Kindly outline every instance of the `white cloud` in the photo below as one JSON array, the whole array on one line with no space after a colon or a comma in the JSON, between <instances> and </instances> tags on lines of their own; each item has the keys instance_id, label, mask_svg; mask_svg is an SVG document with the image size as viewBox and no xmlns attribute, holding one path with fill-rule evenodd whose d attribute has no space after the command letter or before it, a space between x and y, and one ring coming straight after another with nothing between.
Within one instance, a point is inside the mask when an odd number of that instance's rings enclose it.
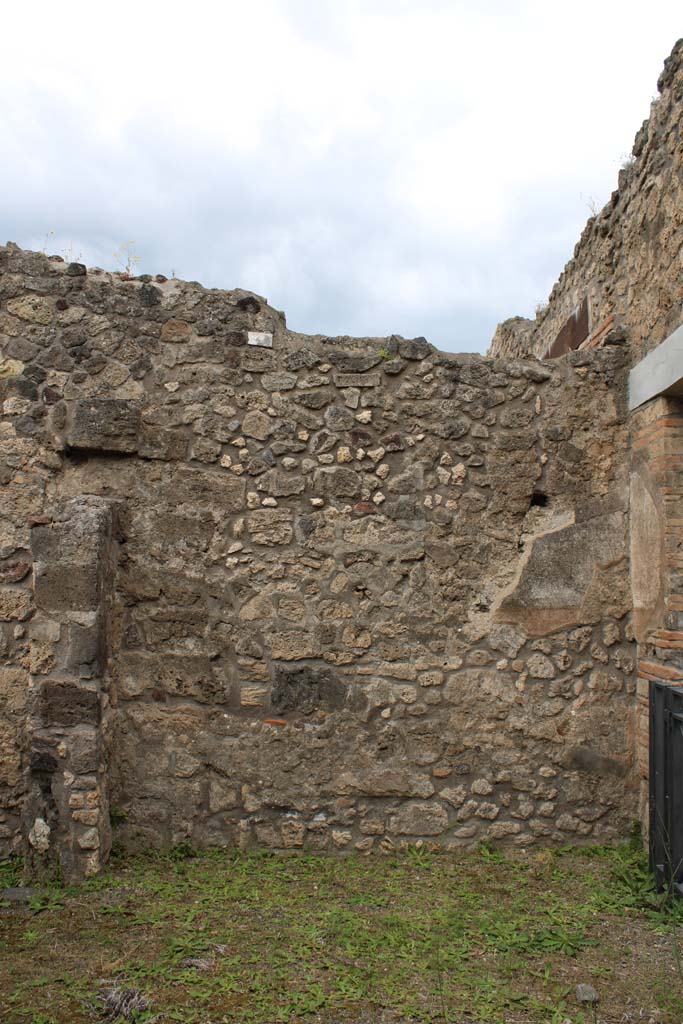
<instances>
[{"instance_id":1,"label":"white cloud","mask_svg":"<svg viewBox=\"0 0 683 1024\"><path fill-rule=\"evenodd\" d=\"M73 246L87 261L113 267L112 252L126 239L134 237L144 270L170 272L214 286L242 286L266 294L297 330L332 333L422 333L444 348L485 348L498 318L534 311L568 258L592 203L607 200L620 165L647 110L663 60L682 31L678 2L651 3L646 15L632 2L576 0L569 8L528 0L516 3L502 0L266 0L102 5L73 1L68 7L38 0L30 7L3 11L6 48L0 73L0 120L3 142L0 219L6 237L40 249L50 228L55 248Z\"/></svg>"}]
</instances>

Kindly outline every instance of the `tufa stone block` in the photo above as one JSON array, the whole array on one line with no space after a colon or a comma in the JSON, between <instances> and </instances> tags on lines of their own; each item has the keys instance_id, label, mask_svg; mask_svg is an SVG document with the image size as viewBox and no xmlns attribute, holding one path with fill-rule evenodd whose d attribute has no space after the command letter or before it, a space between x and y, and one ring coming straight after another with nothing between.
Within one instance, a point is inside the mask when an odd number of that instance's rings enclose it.
<instances>
[{"instance_id":1,"label":"tufa stone block","mask_svg":"<svg viewBox=\"0 0 683 1024\"><path fill-rule=\"evenodd\" d=\"M74 611L97 611L99 600L99 578L98 569L95 564L85 565L76 565L69 563L49 563L35 576L35 598L37 607L47 612Z\"/></svg>"},{"instance_id":2,"label":"tufa stone block","mask_svg":"<svg viewBox=\"0 0 683 1024\"><path fill-rule=\"evenodd\" d=\"M76 401L73 406L70 424L67 428L65 438L68 446L82 450L128 453L137 452L137 440L140 421L140 408L134 403L120 399L92 399Z\"/></svg>"},{"instance_id":3,"label":"tufa stone block","mask_svg":"<svg viewBox=\"0 0 683 1024\"><path fill-rule=\"evenodd\" d=\"M352 387L356 388L367 387L378 387L381 382L381 375L378 373L337 373L334 377L336 386L341 388Z\"/></svg>"},{"instance_id":4,"label":"tufa stone block","mask_svg":"<svg viewBox=\"0 0 683 1024\"><path fill-rule=\"evenodd\" d=\"M443 805L433 802L410 801L401 806L390 819L389 830L397 834L417 836L439 835L447 829L449 824L449 816Z\"/></svg>"},{"instance_id":5,"label":"tufa stone block","mask_svg":"<svg viewBox=\"0 0 683 1024\"><path fill-rule=\"evenodd\" d=\"M100 707L98 693L81 688L77 683L70 681L44 683L40 691L39 704L40 714L45 725L70 726L99 723Z\"/></svg>"}]
</instances>

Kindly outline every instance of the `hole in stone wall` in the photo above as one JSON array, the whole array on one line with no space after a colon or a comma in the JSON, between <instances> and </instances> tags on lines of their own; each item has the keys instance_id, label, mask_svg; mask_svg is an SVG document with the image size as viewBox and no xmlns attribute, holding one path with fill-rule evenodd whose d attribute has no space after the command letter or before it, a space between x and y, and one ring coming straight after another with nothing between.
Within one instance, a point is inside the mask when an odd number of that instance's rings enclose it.
<instances>
[{"instance_id":1,"label":"hole in stone wall","mask_svg":"<svg viewBox=\"0 0 683 1024\"><path fill-rule=\"evenodd\" d=\"M529 507L539 507L543 508L548 507L550 501L549 497L545 493L538 491L534 491L531 498Z\"/></svg>"},{"instance_id":2,"label":"hole in stone wall","mask_svg":"<svg viewBox=\"0 0 683 1024\"><path fill-rule=\"evenodd\" d=\"M117 451L101 448L83 448L75 446L66 446L63 451L63 456L74 464L81 464L89 460L107 458L105 459L120 460L138 458L138 452Z\"/></svg>"}]
</instances>

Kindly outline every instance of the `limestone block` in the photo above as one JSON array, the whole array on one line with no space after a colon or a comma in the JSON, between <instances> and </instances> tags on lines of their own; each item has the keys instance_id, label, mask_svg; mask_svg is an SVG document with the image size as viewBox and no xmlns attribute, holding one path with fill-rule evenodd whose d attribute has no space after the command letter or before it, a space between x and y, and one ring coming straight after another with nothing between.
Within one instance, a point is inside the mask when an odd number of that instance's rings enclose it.
<instances>
[{"instance_id":1,"label":"limestone block","mask_svg":"<svg viewBox=\"0 0 683 1024\"><path fill-rule=\"evenodd\" d=\"M99 812L96 810L77 810L72 813L72 818L76 823L88 826L97 826L99 819Z\"/></svg>"},{"instance_id":2,"label":"limestone block","mask_svg":"<svg viewBox=\"0 0 683 1024\"><path fill-rule=\"evenodd\" d=\"M257 485L257 490L268 493L271 497L288 497L302 493L305 489L305 481L303 477L291 473L283 473L273 468L260 476Z\"/></svg>"},{"instance_id":3,"label":"limestone block","mask_svg":"<svg viewBox=\"0 0 683 1024\"><path fill-rule=\"evenodd\" d=\"M77 838L78 846L83 850L97 850L100 845L100 838L98 830L95 828L86 828Z\"/></svg>"},{"instance_id":4,"label":"limestone block","mask_svg":"<svg viewBox=\"0 0 683 1024\"><path fill-rule=\"evenodd\" d=\"M513 822L496 822L488 828L488 838L495 841L513 835L518 835L521 831L521 824Z\"/></svg>"},{"instance_id":5,"label":"limestone block","mask_svg":"<svg viewBox=\"0 0 683 1024\"><path fill-rule=\"evenodd\" d=\"M551 660L541 653L537 652L529 656L527 663L527 668L531 677L537 679L552 679L556 674L556 670Z\"/></svg>"},{"instance_id":6,"label":"limestone block","mask_svg":"<svg viewBox=\"0 0 683 1024\"><path fill-rule=\"evenodd\" d=\"M49 850L51 829L42 817L37 817L34 822L29 832L28 837L29 843L38 853L43 854Z\"/></svg>"},{"instance_id":7,"label":"limestone block","mask_svg":"<svg viewBox=\"0 0 683 1024\"><path fill-rule=\"evenodd\" d=\"M240 620L248 622L256 622L273 617L275 613L275 609L271 599L266 593L258 593L251 598L240 608L239 615Z\"/></svg>"},{"instance_id":8,"label":"limestone block","mask_svg":"<svg viewBox=\"0 0 683 1024\"><path fill-rule=\"evenodd\" d=\"M375 797L428 797L434 794L434 785L427 776L412 773L405 769L395 769L376 766L370 766L355 772L342 772L336 781L335 790L340 796L355 793Z\"/></svg>"},{"instance_id":9,"label":"limestone block","mask_svg":"<svg viewBox=\"0 0 683 1024\"><path fill-rule=\"evenodd\" d=\"M51 323L54 317L54 307L52 302L47 298L36 295L28 295L12 299L7 303L7 309L9 313L31 323L42 325L47 325Z\"/></svg>"},{"instance_id":10,"label":"limestone block","mask_svg":"<svg viewBox=\"0 0 683 1024\"><path fill-rule=\"evenodd\" d=\"M247 518L247 526L253 542L258 545L269 546L277 546L290 543L293 536L293 514L287 509L260 509L249 514Z\"/></svg>"},{"instance_id":11,"label":"limestone block","mask_svg":"<svg viewBox=\"0 0 683 1024\"><path fill-rule=\"evenodd\" d=\"M0 671L0 785L14 786L20 781L22 773L22 762L23 732L18 717L24 714L26 702L27 684L26 673L19 669L6 668Z\"/></svg>"},{"instance_id":12,"label":"limestone block","mask_svg":"<svg viewBox=\"0 0 683 1024\"><path fill-rule=\"evenodd\" d=\"M239 794L236 788L225 780L215 777L211 779L209 786L209 809L212 813L216 813L236 808L240 805L240 801Z\"/></svg>"},{"instance_id":13,"label":"limestone block","mask_svg":"<svg viewBox=\"0 0 683 1024\"><path fill-rule=\"evenodd\" d=\"M25 708L27 685L26 672L19 668L11 667L2 667L0 671L0 706L3 714L21 714Z\"/></svg>"},{"instance_id":14,"label":"limestone block","mask_svg":"<svg viewBox=\"0 0 683 1024\"><path fill-rule=\"evenodd\" d=\"M0 358L0 379L5 379L19 376L24 369L25 364L16 359ZM10 411L6 408L7 404L5 402L3 409L6 413Z\"/></svg>"},{"instance_id":15,"label":"limestone block","mask_svg":"<svg viewBox=\"0 0 683 1024\"><path fill-rule=\"evenodd\" d=\"M294 848L303 846L306 832L306 827L303 822L295 819L289 819L282 823L281 831L282 837L282 844L284 848Z\"/></svg>"},{"instance_id":16,"label":"limestone block","mask_svg":"<svg viewBox=\"0 0 683 1024\"><path fill-rule=\"evenodd\" d=\"M242 422L242 433L249 437L264 441L269 435L272 429L274 421L268 416L262 412L254 410L247 413Z\"/></svg>"},{"instance_id":17,"label":"limestone block","mask_svg":"<svg viewBox=\"0 0 683 1024\"><path fill-rule=\"evenodd\" d=\"M438 835L442 833L448 828L449 822L448 813L443 805L436 802L421 802L416 801L404 803L389 819L389 831L402 835L423 836Z\"/></svg>"},{"instance_id":18,"label":"limestone block","mask_svg":"<svg viewBox=\"0 0 683 1024\"><path fill-rule=\"evenodd\" d=\"M47 674L55 667L55 659L54 650L52 644L31 640L29 646L29 672L33 675Z\"/></svg>"},{"instance_id":19,"label":"limestone block","mask_svg":"<svg viewBox=\"0 0 683 1024\"><path fill-rule=\"evenodd\" d=\"M305 604L299 597L281 597L278 603L278 615L290 621L299 622L305 617Z\"/></svg>"},{"instance_id":20,"label":"limestone block","mask_svg":"<svg viewBox=\"0 0 683 1024\"><path fill-rule=\"evenodd\" d=\"M297 378L295 374L284 371L267 373L262 376L262 385L267 391L274 392L291 390L296 387L297 382Z\"/></svg>"},{"instance_id":21,"label":"limestone block","mask_svg":"<svg viewBox=\"0 0 683 1024\"><path fill-rule=\"evenodd\" d=\"M558 816L555 823L556 827L562 831L567 832L585 835L589 835L593 829L592 824L582 821L578 818L566 813Z\"/></svg>"},{"instance_id":22,"label":"limestone block","mask_svg":"<svg viewBox=\"0 0 683 1024\"><path fill-rule=\"evenodd\" d=\"M495 804L488 802L483 802L477 806L474 813L478 817L493 821L500 813L500 808Z\"/></svg>"},{"instance_id":23,"label":"limestone block","mask_svg":"<svg viewBox=\"0 0 683 1024\"><path fill-rule=\"evenodd\" d=\"M443 800L447 801L452 807L461 807L465 802L467 795L467 791L465 787L461 785L456 787L446 787L439 792L439 797Z\"/></svg>"},{"instance_id":24,"label":"limestone block","mask_svg":"<svg viewBox=\"0 0 683 1024\"><path fill-rule=\"evenodd\" d=\"M201 703L213 702L220 703L226 699L225 685L214 670L213 663L207 655L203 654L125 651L120 654L118 660L118 687L120 698L131 699L151 690L156 694L190 698Z\"/></svg>"},{"instance_id":25,"label":"limestone block","mask_svg":"<svg viewBox=\"0 0 683 1024\"><path fill-rule=\"evenodd\" d=\"M24 621L30 617L33 608L32 595L28 591L2 587L0 590L0 621Z\"/></svg>"},{"instance_id":26,"label":"limestone block","mask_svg":"<svg viewBox=\"0 0 683 1024\"><path fill-rule=\"evenodd\" d=\"M254 707L263 707L267 704L268 690L266 687L250 686L243 686L240 691L240 705L245 708Z\"/></svg>"},{"instance_id":27,"label":"limestone block","mask_svg":"<svg viewBox=\"0 0 683 1024\"><path fill-rule=\"evenodd\" d=\"M320 468L314 474L314 488L332 497L358 497L361 492L361 479L358 473L342 465L329 468Z\"/></svg>"}]
</instances>

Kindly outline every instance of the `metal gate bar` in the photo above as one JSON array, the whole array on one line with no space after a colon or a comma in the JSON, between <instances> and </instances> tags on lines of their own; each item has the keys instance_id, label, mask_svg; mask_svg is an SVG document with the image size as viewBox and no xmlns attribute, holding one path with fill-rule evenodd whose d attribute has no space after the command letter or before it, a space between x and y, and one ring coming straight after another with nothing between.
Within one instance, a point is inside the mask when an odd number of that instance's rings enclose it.
<instances>
[{"instance_id":1,"label":"metal gate bar","mask_svg":"<svg viewBox=\"0 0 683 1024\"><path fill-rule=\"evenodd\" d=\"M670 890L677 895L683 895L683 685L652 681L650 693L650 864L658 890Z\"/></svg>"}]
</instances>

